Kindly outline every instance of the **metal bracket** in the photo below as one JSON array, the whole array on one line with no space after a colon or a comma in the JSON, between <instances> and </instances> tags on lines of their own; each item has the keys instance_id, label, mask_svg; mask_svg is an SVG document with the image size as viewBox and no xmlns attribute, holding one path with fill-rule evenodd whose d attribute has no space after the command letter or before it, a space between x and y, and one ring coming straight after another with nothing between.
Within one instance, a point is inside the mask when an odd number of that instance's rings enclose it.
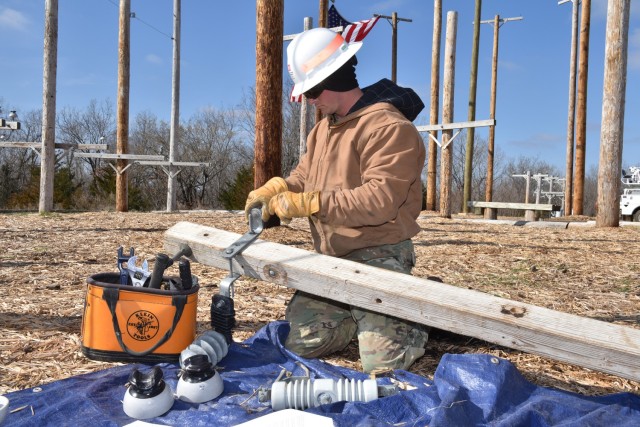
<instances>
[{"instance_id":1,"label":"metal bracket","mask_svg":"<svg viewBox=\"0 0 640 427\"><path fill-rule=\"evenodd\" d=\"M220 294L232 298L234 294L234 282L242 275L233 272L233 258L237 255L241 254L248 246L255 241L263 230L264 226L262 219L262 213L261 208L254 208L250 210L249 219L249 231L242 236L223 251L222 257L229 260L229 274L220 282Z\"/></svg>"}]
</instances>

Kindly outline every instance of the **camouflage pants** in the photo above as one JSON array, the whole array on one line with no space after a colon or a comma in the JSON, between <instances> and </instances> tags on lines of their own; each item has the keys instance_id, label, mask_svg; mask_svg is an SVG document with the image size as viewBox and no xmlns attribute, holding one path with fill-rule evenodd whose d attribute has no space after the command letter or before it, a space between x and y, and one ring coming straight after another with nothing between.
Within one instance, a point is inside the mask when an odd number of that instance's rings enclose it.
<instances>
[{"instance_id":1,"label":"camouflage pants","mask_svg":"<svg viewBox=\"0 0 640 427\"><path fill-rule=\"evenodd\" d=\"M363 371L368 372L387 369L406 369L425 352L424 347L428 339L428 327L334 301L298 291L287 306L286 318L290 323L291 329L285 344L286 348L308 358L320 357L345 348L355 336L358 340L360 355ZM349 254L343 258L369 265L409 274L415 263L415 255L411 239L397 244L360 249Z\"/></svg>"}]
</instances>

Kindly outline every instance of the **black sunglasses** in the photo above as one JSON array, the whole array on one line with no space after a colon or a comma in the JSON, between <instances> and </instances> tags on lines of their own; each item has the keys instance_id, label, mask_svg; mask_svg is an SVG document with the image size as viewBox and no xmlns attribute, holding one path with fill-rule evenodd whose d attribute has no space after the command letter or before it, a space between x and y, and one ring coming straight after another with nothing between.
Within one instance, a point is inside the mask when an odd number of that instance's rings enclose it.
<instances>
[{"instance_id":1,"label":"black sunglasses","mask_svg":"<svg viewBox=\"0 0 640 427\"><path fill-rule=\"evenodd\" d=\"M319 84L304 92L303 95L308 99L317 99L325 89L322 83Z\"/></svg>"}]
</instances>

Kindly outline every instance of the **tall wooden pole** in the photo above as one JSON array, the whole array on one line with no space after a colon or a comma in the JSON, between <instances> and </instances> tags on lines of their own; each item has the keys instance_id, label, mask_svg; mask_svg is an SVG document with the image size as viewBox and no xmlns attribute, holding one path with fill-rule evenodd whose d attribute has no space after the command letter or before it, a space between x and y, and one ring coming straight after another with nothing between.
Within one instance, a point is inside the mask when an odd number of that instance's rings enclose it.
<instances>
[{"instance_id":1,"label":"tall wooden pole","mask_svg":"<svg viewBox=\"0 0 640 427\"><path fill-rule=\"evenodd\" d=\"M375 16L389 20L392 27L392 41L391 76L391 80L396 84L397 78L397 30L399 21L412 22L411 19L402 18L398 18L397 12L393 12L391 16L375 14L373 15Z\"/></svg>"},{"instance_id":2,"label":"tall wooden pole","mask_svg":"<svg viewBox=\"0 0 640 427\"><path fill-rule=\"evenodd\" d=\"M256 188L266 183L270 178L281 175L282 106L282 87L283 33L284 0L257 0L256 68L256 101L255 134L255 165L254 184Z\"/></svg>"},{"instance_id":3,"label":"tall wooden pole","mask_svg":"<svg viewBox=\"0 0 640 427\"><path fill-rule=\"evenodd\" d=\"M41 160L40 190L39 199L39 213L50 212L53 208L53 201L55 166L55 133L56 99L57 59L58 29L58 0L45 0L45 9L44 48L43 85L42 137Z\"/></svg>"},{"instance_id":4,"label":"tall wooden pole","mask_svg":"<svg viewBox=\"0 0 640 427\"><path fill-rule=\"evenodd\" d=\"M175 148L176 140L179 134L179 114L180 92L180 46L181 24L181 0L174 0L173 55L172 82L172 101L170 131L170 139L169 162L175 162ZM176 210L176 179L177 173L174 173L174 166L170 165L168 169L167 204L167 211L171 212Z\"/></svg>"},{"instance_id":5,"label":"tall wooden pole","mask_svg":"<svg viewBox=\"0 0 640 427\"><path fill-rule=\"evenodd\" d=\"M395 84L397 81L397 29L398 19L397 12L393 12L391 17L392 31L392 62L391 79Z\"/></svg>"},{"instance_id":6,"label":"tall wooden pole","mask_svg":"<svg viewBox=\"0 0 640 427\"><path fill-rule=\"evenodd\" d=\"M434 125L439 123L439 97L440 71L439 73L440 61L441 27L442 15L442 0L434 0L434 15L432 45L431 74L431 80L430 93L431 97L430 108L430 124ZM436 143L438 135L438 131L431 131L431 137L428 144L427 176L426 189L426 210L431 211L436 211L436 192L438 147Z\"/></svg>"},{"instance_id":7,"label":"tall wooden pole","mask_svg":"<svg viewBox=\"0 0 640 427\"><path fill-rule=\"evenodd\" d=\"M500 16L496 15L493 22L494 28L493 53L492 66L491 92L490 107L490 119L495 119L496 105L497 79L498 56L499 36ZM493 176L495 141L495 124L490 126L489 131L488 151L487 162L487 174L485 192L485 201L492 201L493 187Z\"/></svg>"},{"instance_id":8,"label":"tall wooden pole","mask_svg":"<svg viewBox=\"0 0 640 427\"><path fill-rule=\"evenodd\" d=\"M492 24L494 29L493 53L492 68L491 94L490 107L490 118L495 120L497 93L498 50L499 42L499 32L500 26L507 22L512 21L522 20L522 17L505 18L501 19L499 15L496 15L493 20L481 21L481 23ZM487 174L485 192L485 201L492 201L493 190L494 164L495 140L495 124L489 127L488 155L487 156Z\"/></svg>"},{"instance_id":9,"label":"tall wooden pole","mask_svg":"<svg viewBox=\"0 0 640 427\"><path fill-rule=\"evenodd\" d=\"M308 106L309 106L307 98L302 95L300 112L299 141L299 160L305 154L306 150L306 141L308 134L309 110ZM313 21L311 17L304 17L304 30L307 31L313 27Z\"/></svg>"},{"instance_id":10,"label":"tall wooden pole","mask_svg":"<svg viewBox=\"0 0 640 427\"><path fill-rule=\"evenodd\" d=\"M475 4L474 23L474 27L471 64L469 96L468 115L468 121L474 121L476 114L477 73L478 67L478 55L480 32L480 20L482 0L476 0ZM472 180L475 128L471 127L467 129L467 139L465 157L464 180L462 207L462 213L468 213L468 207L467 203L471 198L471 188Z\"/></svg>"},{"instance_id":11,"label":"tall wooden pole","mask_svg":"<svg viewBox=\"0 0 640 427\"><path fill-rule=\"evenodd\" d=\"M447 13L447 20L445 41L444 70L443 102L442 111L442 124L453 123L454 99L455 65L457 26L457 12L451 11ZM453 130L449 129L442 132L441 167L440 194L440 216L444 218L451 218L451 194L453 142L451 139Z\"/></svg>"},{"instance_id":12,"label":"tall wooden pole","mask_svg":"<svg viewBox=\"0 0 640 427\"><path fill-rule=\"evenodd\" d=\"M327 27L328 25L328 0L319 0L319 4L318 25L320 27Z\"/></svg>"},{"instance_id":13,"label":"tall wooden pole","mask_svg":"<svg viewBox=\"0 0 640 427\"><path fill-rule=\"evenodd\" d=\"M591 0L582 0L582 7L580 31L580 43L578 73L577 106L576 117L576 144L574 181L572 208L575 215L583 215L585 163L586 151L586 118L589 45L590 20Z\"/></svg>"},{"instance_id":14,"label":"tall wooden pole","mask_svg":"<svg viewBox=\"0 0 640 427\"><path fill-rule=\"evenodd\" d=\"M578 18L579 4L580 0L570 0L572 3L572 35L570 64L569 103L568 110L567 133L566 158L565 188L564 191L564 209L565 215L571 215L572 211L573 177L574 141L575 127L575 117L576 109L575 105L576 93L576 75L577 53L578 27Z\"/></svg>"},{"instance_id":15,"label":"tall wooden pole","mask_svg":"<svg viewBox=\"0 0 640 427\"><path fill-rule=\"evenodd\" d=\"M130 74L130 0L120 0L119 19L118 80L117 113L117 142L116 146L118 154L128 154L129 102ZM125 169L127 165L127 160L119 159L116 162L116 169L118 172L116 175L116 209L119 213L128 211L128 190L127 179L128 173Z\"/></svg>"},{"instance_id":16,"label":"tall wooden pole","mask_svg":"<svg viewBox=\"0 0 640 427\"><path fill-rule=\"evenodd\" d=\"M627 56L630 4L630 0L609 1L607 16L605 58L604 83L600 145L600 153L598 177L598 207L596 215L596 227L619 227L619 213L621 162L622 158L627 64Z\"/></svg>"}]
</instances>

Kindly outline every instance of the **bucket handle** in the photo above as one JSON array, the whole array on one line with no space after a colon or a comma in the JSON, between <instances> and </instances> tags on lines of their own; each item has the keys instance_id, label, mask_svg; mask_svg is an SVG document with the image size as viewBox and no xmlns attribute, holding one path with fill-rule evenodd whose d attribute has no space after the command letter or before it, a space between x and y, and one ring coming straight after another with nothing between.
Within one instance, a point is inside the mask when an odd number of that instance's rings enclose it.
<instances>
[{"instance_id":1,"label":"bucket handle","mask_svg":"<svg viewBox=\"0 0 640 427\"><path fill-rule=\"evenodd\" d=\"M141 352L134 351L128 348L123 341L116 312L116 308L119 297L119 288L104 288L103 293L103 299L106 301L112 316L113 326L116 337L123 351L133 356L145 356L151 353L167 341L172 334L180 319L186 304L187 296L185 295L172 295L172 305L176 307L175 313L172 326L158 342L149 349Z\"/></svg>"}]
</instances>

